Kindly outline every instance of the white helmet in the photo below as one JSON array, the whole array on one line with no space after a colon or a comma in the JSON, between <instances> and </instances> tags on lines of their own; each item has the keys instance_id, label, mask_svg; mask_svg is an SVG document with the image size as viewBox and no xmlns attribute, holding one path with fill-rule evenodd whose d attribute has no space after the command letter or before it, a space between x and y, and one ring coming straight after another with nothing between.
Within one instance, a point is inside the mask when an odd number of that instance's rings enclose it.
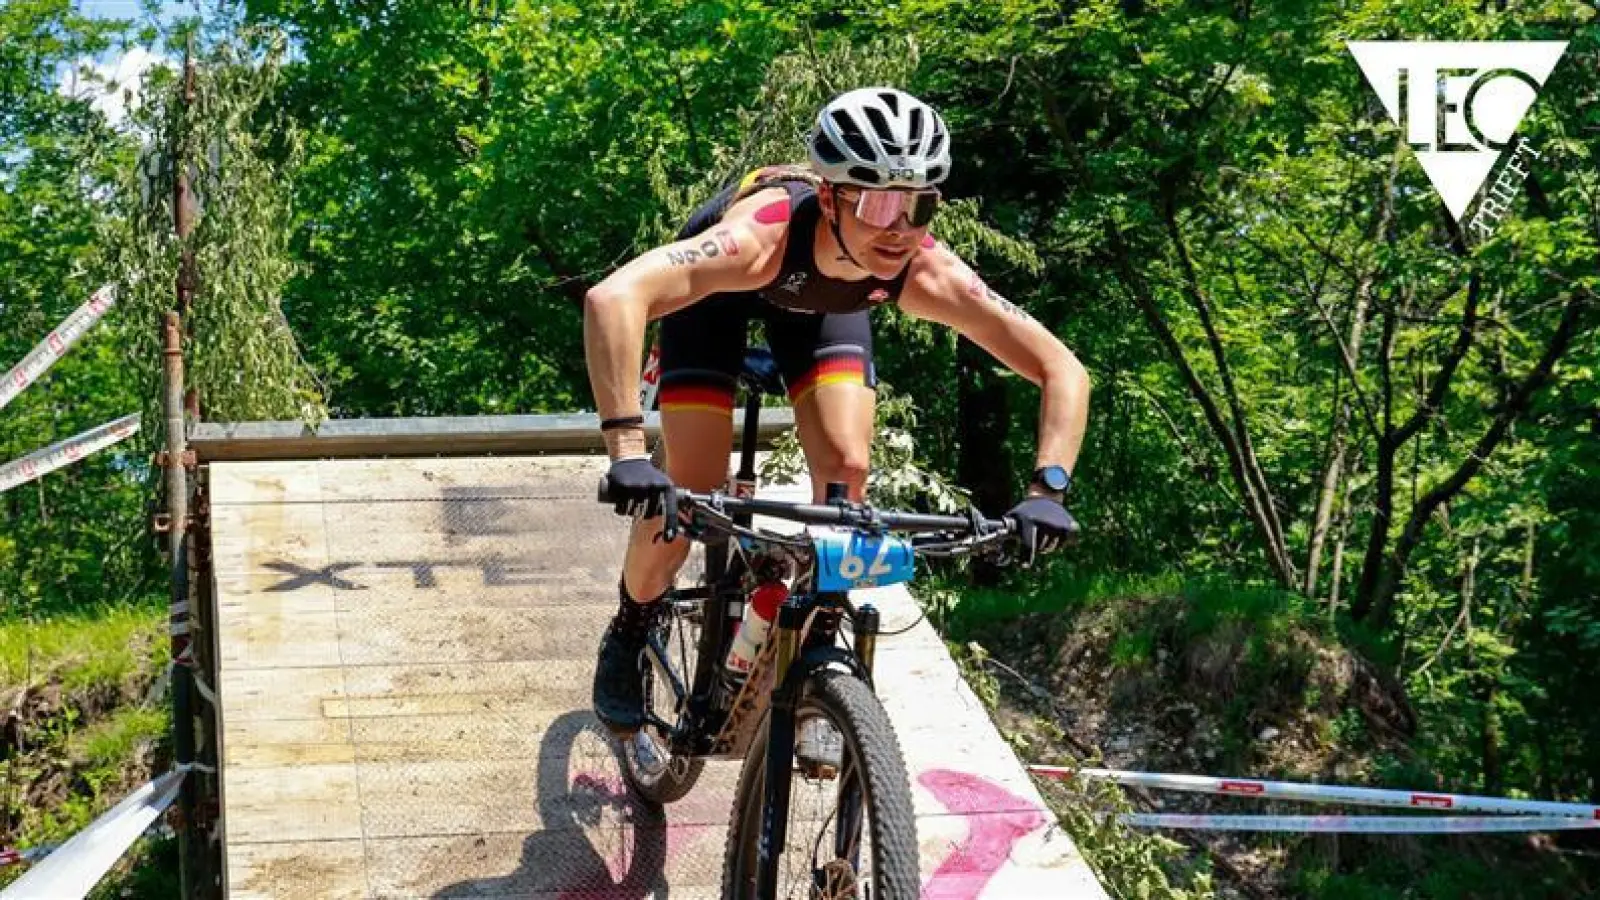
<instances>
[{"instance_id":1,"label":"white helmet","mask_svg":"<svg viewBox=\"0 0 1600 900\"><path fill-rule=\"evenodd\" d=\"M886 87L856 89L836 97L820 111L809 145L810 162L817 173L827 181L873 187L902 186L920 188L938 184L946 178L950 167L949 135L942 117L928 105L903 91Z\"/></svg>"}]
</instances>

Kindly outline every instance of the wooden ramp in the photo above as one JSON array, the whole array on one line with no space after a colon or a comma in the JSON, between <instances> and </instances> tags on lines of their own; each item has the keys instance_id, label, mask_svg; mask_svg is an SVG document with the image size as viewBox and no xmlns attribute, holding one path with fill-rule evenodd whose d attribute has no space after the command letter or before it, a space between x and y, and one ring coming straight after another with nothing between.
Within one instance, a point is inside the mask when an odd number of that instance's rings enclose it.
<instances>
[{"instance_id":1,"label":"wooden ramp","mask_svg":"<svg viewBox=\"0 0 1600 900\"><path fill-rule=\"evenodd\" d=\"M662 811L635 803L623 788L617 755L589 711L589 687L598 640L613 607L627 523L593 500L604 459L590 456L211 463L209 469L219 661L225 884L233 900L269 898L525 898L529 900L716 898L736 763L712 763L695 793ZM914 783L926 898L1104 898L1104 894L926 622L879 645L879 689L896 725ZM873 592L890 631L916 620L914 603L901 588Z\"/></svg>"}]
</instances>

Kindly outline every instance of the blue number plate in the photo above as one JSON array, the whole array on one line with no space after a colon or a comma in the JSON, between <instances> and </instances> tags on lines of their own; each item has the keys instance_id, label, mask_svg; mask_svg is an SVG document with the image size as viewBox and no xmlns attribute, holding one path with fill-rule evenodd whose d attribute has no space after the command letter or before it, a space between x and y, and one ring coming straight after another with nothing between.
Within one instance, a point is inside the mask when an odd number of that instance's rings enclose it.
<instances>
[{"instance_id":1,"label":"blue number plate","mask_svg":"<svg viewBox=\"0 0 1600 900\"><path fill-rule=\"evenodd\" d=\"M908 539L891 535L876 536L848 531L829 531L813 530L811 534L816 551L817 561L816 589L820 591L842 591L854 588L876 587L912 581L914 571L914 551Z\"/></svg>"}]
</instances>

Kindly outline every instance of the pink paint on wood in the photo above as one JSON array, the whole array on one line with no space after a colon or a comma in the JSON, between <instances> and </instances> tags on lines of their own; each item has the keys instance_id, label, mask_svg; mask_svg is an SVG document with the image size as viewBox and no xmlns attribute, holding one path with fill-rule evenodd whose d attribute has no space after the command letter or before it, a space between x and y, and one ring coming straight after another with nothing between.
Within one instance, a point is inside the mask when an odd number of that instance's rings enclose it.
<instances>
[{"instance_id":1,"label":"pink paint on wood","mask_svg":"<svg viewBox=\"0 0 1600 900\"><path fill-rule=\"evenodd\" d=\"M1046 825L1049 820L1043 811L998 785L978 775L936 768L920 774L918 782L952 813L968 817L968 835L939 866L923 889L922 900L977 900L992 878L1008 860L1013 849L1023 838Z\"/></svg>"}]
</instances>

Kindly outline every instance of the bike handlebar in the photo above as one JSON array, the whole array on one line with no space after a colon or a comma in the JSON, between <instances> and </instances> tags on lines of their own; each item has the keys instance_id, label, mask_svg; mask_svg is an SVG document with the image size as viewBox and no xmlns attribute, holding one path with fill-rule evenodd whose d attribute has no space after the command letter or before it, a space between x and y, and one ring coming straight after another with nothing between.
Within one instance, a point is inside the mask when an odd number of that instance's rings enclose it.
<instances>
[{"instance_id":1,"label":"bike handlebar","mask_svg":"<svg viewBox=\"0 0 1600 900\"><path fill-rule=\"evenodd\" d=\"M1015 523L1008 517L1003 519L880 511L864 505L845 503L816 504L762 499L743 499L715 493L697 493L673 487L665 493L663 506L668 528L675 532L678 507L682 501L710 508L728 516L747 514L779 518L804 524L841 525L850 527L924 532L961 530L973 535L1015 532ZM602 475L598 491L598 502L611 503L608 480Z\"/></svg>"}]
</instances>

